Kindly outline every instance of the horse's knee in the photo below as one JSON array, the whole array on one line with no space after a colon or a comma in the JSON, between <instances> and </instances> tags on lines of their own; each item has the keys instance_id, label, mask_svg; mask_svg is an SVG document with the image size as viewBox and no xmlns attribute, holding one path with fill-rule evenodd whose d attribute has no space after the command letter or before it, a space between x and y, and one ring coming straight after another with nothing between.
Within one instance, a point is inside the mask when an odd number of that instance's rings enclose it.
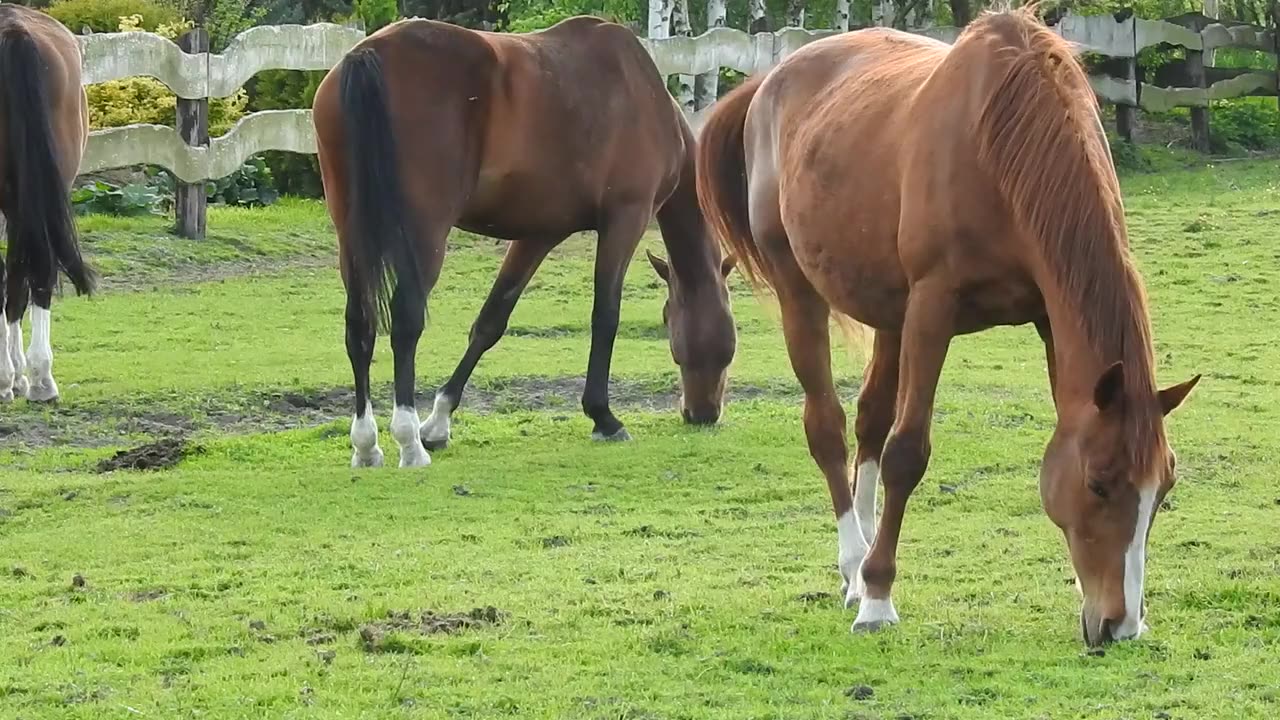
<instances>
[{"instance_id":1,"label":"horse's knee","mask_svg":"<svg viewBox=\"0 0 1280 720\"><path fill-rule=\"evenodd\" d=\"M923 429L906 429L897 431L886 440L881 459L881 476L887 492L899 492L907 494L913 491L923 477L929 461L931 449L929 439Z\"/></svg>"}]
</instances>

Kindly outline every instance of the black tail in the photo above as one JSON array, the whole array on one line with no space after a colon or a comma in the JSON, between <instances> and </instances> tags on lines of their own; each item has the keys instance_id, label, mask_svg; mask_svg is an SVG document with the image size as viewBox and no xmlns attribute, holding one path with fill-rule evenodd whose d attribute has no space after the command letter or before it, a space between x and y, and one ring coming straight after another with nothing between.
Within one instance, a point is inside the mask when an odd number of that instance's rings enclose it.
<instances>
[{"instance_id":1,"label":"black tail","mask_svg":"<svg viewBox=\"0 0 1280 720\"><path fill-rule=\"evenodd\" d=\"M82 260L67 186L59 167L60 154L56 146L43 61L35 42L25 28L12 26L0 31L0 121L4 127L3 139L6 162L1 174L9 251L14 267L27 275L31 288L53 290L59 269L71 280L78 294L92 294L96 281L95 273Z\"/></svg>"},{"instance_id":2,"label":"black tail","mask_svg":"<svg viewBox=\"0 0 1280 720\"><path fill-rule=\"evenodd\" d=\"M348 54L342 62L340 92L344 132L347 148L347 214L344 243L351 272L350 287L363 301L367 319L376 317L379 329L388 330L390 297L397 283L412 283L405 288L420 298L423 279L413 233L408 228L395 139L393 135L380 59L373 48L359 48Z\"/></svg>"}]
</instances>

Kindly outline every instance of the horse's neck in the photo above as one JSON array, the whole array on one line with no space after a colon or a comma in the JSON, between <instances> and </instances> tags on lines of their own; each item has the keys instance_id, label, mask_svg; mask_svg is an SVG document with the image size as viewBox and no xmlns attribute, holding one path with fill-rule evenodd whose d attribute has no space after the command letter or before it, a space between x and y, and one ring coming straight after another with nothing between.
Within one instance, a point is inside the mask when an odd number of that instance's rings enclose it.
<instances>
[{"instance_id":1,"label":"horse's neck","mask_svg":"<svg viewBox=\"0 0 1280 720\"><path fill-rule=\"evenodd\" d=\"M1117 361L1124 361L1125 385L1130 390L1149 388L1154 389L1153 367L1148 349L1142 343L1150 341L1133 332L1119 333L1107 347L1098 348L1090 340L1084 324L1089 319L1067 303L1046 298L1052 333L1054 356L1054 401L1060 413L1068 408L1092 402L1095 388L1104 371ZM1134 328L1145 327L1146 317L1132 317L1132 324ZM1141 307L1136 304L1131 308L1135 313L1142 312Z\"/></svg>"},{"instance_id":2,"label":"horse's neck","mask_svg":"<svg viewBox=\"0 0 1280 720\"><path fill-rule=\"evenodd\" d=\"M707 286L713 286L719 271L720 253L710 233L690 183L682 183L659 210L657 216L664 245L672 268L684 287L690 290Z\"/></svg>"}]
</instances>

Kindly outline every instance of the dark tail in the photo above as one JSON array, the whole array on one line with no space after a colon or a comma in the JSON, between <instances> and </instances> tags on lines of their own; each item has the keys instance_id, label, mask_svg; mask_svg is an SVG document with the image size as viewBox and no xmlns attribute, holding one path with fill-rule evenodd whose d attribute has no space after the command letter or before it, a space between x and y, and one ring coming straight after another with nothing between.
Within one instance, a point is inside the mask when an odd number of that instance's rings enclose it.
<instances>
[{"instance_id":1,"label":"dark tail","mask_svg":"<svg viewBox=\"0 0 1280 720\"><path fill-rule=\"evenodd\" d=\"M422 274L412 233L407 224L396 141L393 135L381 62L375 49L366 47L353 50L341 64L340 100L347 151L348 212L344 237L351 275L349 285L363 300L367 319L376 318L379 329L388 330L391 293L399 283L410 283L403 289L415 291L414 296L421 297Z\"/></svg>"},{"instance_id":2,"label":"dark tail","mask_svg":"<svg viewBox=\"0 0 1280 720\"><path fill-rule=\"evenodd\" d=\"M712 231L726 253L737 258L737 264L752 284L770 286L765 260L753 240L749 223L748 192L745 163L744 126L749 106L765 76L761 74L748 79L714 105L700 132L698 140L697 189L699 200Z\"/></svg>"},{"instance_id":3,"label":"dark tail","mask_svg":"<svg viewBox=\"0 0 1280 720\"><path fill-rule=\"evenodd\" d=\"M0 120L3 124L6 163L2 170L9 253L14 265L28 276L31 287L53 289L59 269L70 279L79 295L92 294L97 276L82 260L70 201L68 185L61 175L43 62L35 42L25 28L12 26L0 31Z\"/></svg>"}]
</instances>

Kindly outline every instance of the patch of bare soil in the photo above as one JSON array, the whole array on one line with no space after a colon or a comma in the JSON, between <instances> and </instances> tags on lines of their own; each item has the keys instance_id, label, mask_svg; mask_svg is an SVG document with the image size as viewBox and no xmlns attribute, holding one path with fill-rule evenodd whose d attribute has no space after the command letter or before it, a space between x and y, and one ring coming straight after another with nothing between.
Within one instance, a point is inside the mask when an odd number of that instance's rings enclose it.
<instances>
[{"instance_id":1,"label":"patch of bare soil","mask_svg":"<svg viewBox=\"0 0 1280 720\"><path fill-rule=\"evenodd\" d=\"M135 461L126 456L112 462L135 462L162 467L162 452L178 438L209 430L227 434L270 432L320 426L351 415L355 392L347 386L315 390L279 390L199 397L167 397L138 399L131 403L105 402L81 405L30 406L20 402L6 408L14 411L0 419L0 445L8 447L110 447L141 438L159 438L150 450L135 448L129 452L141 453ZM466 388L459 411L468 414L561 410L567 415L580 413L579 402L586 381L583 377L534 377L507 378ZM679 386L656 388L652 382L613 379L610 384L610 404L619 415L631 410L674 412L679 404ZM773 385L729 384L728 403L763 398L800 401L801 395L795 382L781 382ZM419 382L418 407L430 408L438 382ZM857 391L857 383L840 383L841 396L851 400ZM389 383L373 389L374 397L390 397L392 388Z\"/></svg>"},{"instance_id":2,"label":"patch of bare soil","mask_svg":"<svg viewBox=\"0 0 1280 720\"><path fill-rule=\"evenodd\" d=\"M439 615L429 610L416 615L406 611L389 611L385 620L363 625L359 631L361 646L368 652L379 652L398 651L399 643L389 642L388 633L409 632L421 635L452 634L466 629L499 625L505 620L506 614L492 606L474 608L467 613Z\"/></svg>"},{"instance_id":3,"label":"patch of bare soil","mask_svg":"<svg viewBox=\"0 0 1280 720\"><path fill-rule=\"evenodd\" d=\"M165 438L160 440L129 449L116 452L112 457L102 460L95 468L98 474L120 470L154 470L171 468L176 465L186 456L203 452L203 447L192 445L182 438Z\"/></svg>"}]
</instances>

